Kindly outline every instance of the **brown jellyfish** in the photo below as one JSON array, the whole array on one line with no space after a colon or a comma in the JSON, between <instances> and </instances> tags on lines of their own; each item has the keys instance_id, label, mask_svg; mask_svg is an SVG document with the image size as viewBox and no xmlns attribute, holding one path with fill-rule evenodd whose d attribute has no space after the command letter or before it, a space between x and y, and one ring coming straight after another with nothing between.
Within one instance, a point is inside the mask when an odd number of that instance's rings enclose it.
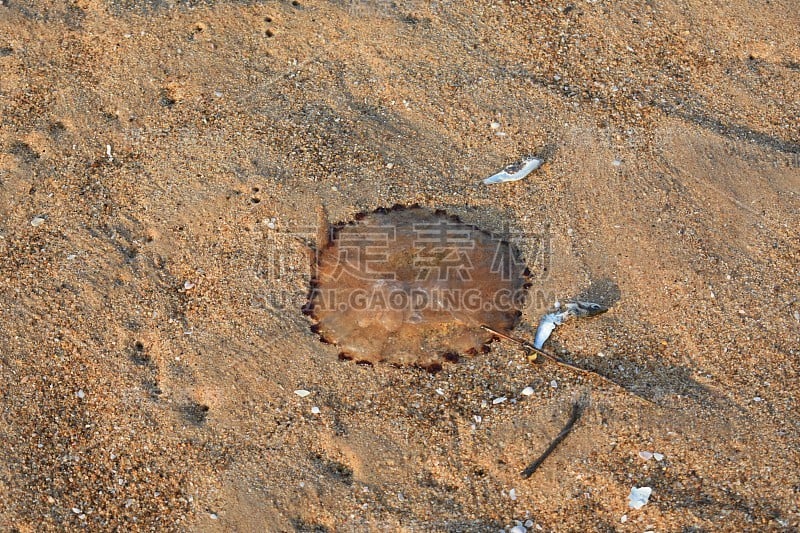
<instances>
[{"instance_id":1,"label":"brown jellyfish","mask_svg":"<svg viewBox=\"0 0 800 533\"><path fill-rule=\"evenodd\" d=\"M312 285L305 311L316 321L314 328L324 341L339 346L342 357L370 363L380 361L438 369L444 360L457 360L459 355L474 354L491 340L493 334L481 328L483 324L501 332L508 332L516 325L525 295L527 271L512 244L443 212L417 207L396 207L361 216L355 222L335 227L319 246L314 263Z\"/></svg>"}]
</instances>

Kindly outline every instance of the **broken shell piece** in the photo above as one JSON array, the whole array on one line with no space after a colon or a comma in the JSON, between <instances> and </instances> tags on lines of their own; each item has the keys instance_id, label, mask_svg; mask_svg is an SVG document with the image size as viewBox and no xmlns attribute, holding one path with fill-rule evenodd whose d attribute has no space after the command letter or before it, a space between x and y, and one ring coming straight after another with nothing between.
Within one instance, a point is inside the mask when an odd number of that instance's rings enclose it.
<instances>
[{"instance_id":1,"label":"broken shell piece","mask_svg":"<svg viewBox=\"0 0 800 533\"><path fill-rule=\"evenodd\" d=\"M31 226L36 227L40 226L41 225L45 222L45 218L44 218L40 216L35 216L30 222Z\"/></svg>"},{"instance_id":2,"label":"broken shell piece","mask_svg":"<svg viewBox=\"0 0 800 533\"><path fill-rule=\"evenodd\" d=\"M535 348L541 349L555 328L571 317L577 317L581 318L594 316L606 312L608 308L600 304L590 302L576 301L565 304L565 310L560 312L547 314L541 319L537 329L534 341Z\"/></svg>"},{"instance_id":3,"label":"broken shell piece","mask_svg":"<svg viewBox=\"0 0 800 533\"><path fill-rule=\"evenodd\" d=\"M533 157L527 157L516 163L506 166L502 171L483 180L483 184L491 184L517 181L524 178L533 171L540 167L544 160Z\"/></svg>"},{"instance_id":4,"label":"broken shell piece","mask_svg":"<svg viewBox=\"0 0 800 533\"><path fill-rule=\"evenodd\" d=\"M608 311L608 307L593 302L575 301L566 304L567 310L571 316L582 317L589 317L604 313Z\"/></svg>"},{"instance_id":5,"label":"broken shell piece","mask_svg":"<svg viewBox=\"0 0 800 533\"><path fill-rule=\"evenodd\" d=\"M629 507L632 509L639 509L648 503L649 498L653 490L649 487L632 487L629 497Z\"/></svg>"},{"instance_id":6,"label":"broken shell piece","mask_svg":"<svg viewBox=\"0 0 800 533\"><path fill-rule=\"evenodd\" d=\"M301 398L305 398L311 394L309 390L299 389L294 391L295 394Z\"/></svg>"},{"instance_id":7,"label":"broken shell piece","mask_svg":"<svg viewBox=\"0 0 800 533\"><path fill-rule=\"evenodd\" d=\"M534 344L535 348L541 349L557 325L562 325L565 313L552 313L546 315L541 319L535 335Z\"/></svg>"}]
</instances>

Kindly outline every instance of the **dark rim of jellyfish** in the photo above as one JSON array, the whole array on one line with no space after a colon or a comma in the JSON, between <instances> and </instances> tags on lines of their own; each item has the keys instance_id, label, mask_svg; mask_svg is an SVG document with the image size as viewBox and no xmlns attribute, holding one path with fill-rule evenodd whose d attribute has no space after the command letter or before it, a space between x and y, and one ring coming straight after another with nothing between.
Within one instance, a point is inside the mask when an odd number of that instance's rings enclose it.
<instances>
[{"instance_id":1,"label":"dark rim of jellyfish","mask_svg":"<svg viewBox=\"0 0 800 533\"><path fill-rule=\"evenodd\" d=\"M315 291L319 286L319 280L317 276L317 258L322 251L333 245L339 234L343 229L355 226L366 217L377 214L388 214L395 211L401 211L413 209L425 209L437 216L445 216L453 222L461 224L507 244L515 255L517 259L521 259L521 251L510 242L496 234L487 231L473 224L469 224L462 221L459 216L449 213L443 209L434 209L414 203L409 205L395 204L390 207L381 207L371 211L358 212L351 221L332 224L327 228L327 241L322 248L317 248L318 244L312 246L311 263L312 274L305 302L302 308L302 313L315 321L318 320L314 314L313 297ZM325 344L335 345L335 343L325 338L319 330L319 324L315 322L310 325L310 330ZM520 275L524 281L521 288L526 291L531 285L529 269L526 265ZM499 338L493 336L477 350L472 350L465 355L475 354L478 350L482 353L488 353L491 343ZM446 352L439 354L444 361L455 362L460 361L460 354L453 352ZM439 363L433 363L429 365L414 365L430 372L438 372L444 367ZM338 357L342 360L354 360L353 356L345 352L339 352ZM355 360L356 364L370 367L374 366L373 362L366 360ZM521 310L517 310L515 314L515 321L522 315Z\"/></svg>"}]
</instances>

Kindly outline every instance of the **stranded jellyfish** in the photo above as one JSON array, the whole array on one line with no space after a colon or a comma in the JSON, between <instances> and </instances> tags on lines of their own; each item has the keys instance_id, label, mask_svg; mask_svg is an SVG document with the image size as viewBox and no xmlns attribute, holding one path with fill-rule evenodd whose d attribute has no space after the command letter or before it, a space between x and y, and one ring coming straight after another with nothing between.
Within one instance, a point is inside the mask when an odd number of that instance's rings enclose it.
<instances>
[{"instance_id":1,"label":"stranded jellyfish","mask_svg":"<svg viewBox=\"0 0 800 533\"><path fill-rule=\"evenodd\" d=\"M480 327L485 325L500 332L511 331L519 318L526 287L526 268L510 243L445 213L417 207L394 207L364 215L351 223L334 227L320 244L314 260L312 285L305 311L316 322L314 329L324 341L339 346L341 357L358 361L416 365L433 370L440 368L443 360L457 360L459 355L474 354L492 340L492 334Z\"/></svg>"}]
</instances>

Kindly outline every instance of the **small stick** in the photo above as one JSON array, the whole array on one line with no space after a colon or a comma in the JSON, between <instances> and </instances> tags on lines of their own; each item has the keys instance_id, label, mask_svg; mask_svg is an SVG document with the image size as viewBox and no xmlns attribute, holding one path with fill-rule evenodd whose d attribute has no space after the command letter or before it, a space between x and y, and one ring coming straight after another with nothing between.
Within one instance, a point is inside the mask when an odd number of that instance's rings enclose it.
<instances>
[{"instance_id":1,"label":"small stick","mask_svg":"<svg viewBox=\"0 0 800 533\"><path fill-rule=\"evenodd\" d=\"M505 340L508 340L521 346L535 355L533 356L541 356L558 364L562 364L577 370L585 370L562 361L561 360L534 346L533 343L505 334L485 325L481 325L481 328ZM531 357L534 361L536 357Z\"/></svg>"},{"instance_id":2,"label":"small stick","mask_svg":"<svg viewBox=\"0 0 800 533\"><path fill-rule=\"evenodd\" d=\"M584 374L596 377L607 383L620 388L636 397L653 405L659 405L646 398L627 390L625 387L596 372L569 363L534 346L531 342L508 335L493 329L485 325L481 325L481 328L503 339L516 343L528 351L535 355L531 358L535 361L538 355L554 363Z\"/></svg>"},{"instance_id":3,"label":"small stick","mask_svg":"<svg viewBox=\"0 0 800 533\"><path fill-rule=\"evenodd\" d=\"M559 445L573 429L575 424L580 418L583 412L583 405L579 402L574 402L572 408L572 412L569 419L562 430L553 440L544 453L520 473L523 479L528 479L541 465L547 458Z\"/></svg>"}]
</instances>

